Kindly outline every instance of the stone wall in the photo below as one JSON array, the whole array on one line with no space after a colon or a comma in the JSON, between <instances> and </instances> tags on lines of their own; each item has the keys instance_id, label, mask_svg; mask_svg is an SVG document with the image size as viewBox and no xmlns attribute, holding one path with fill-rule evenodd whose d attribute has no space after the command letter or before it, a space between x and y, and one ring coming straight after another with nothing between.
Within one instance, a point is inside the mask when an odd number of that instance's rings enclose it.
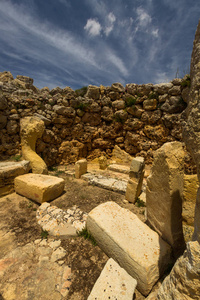
<instances>
[{"instance_id":1,"label":"stone wall","mask_svg":"<svg viewBox=\"0 0 200 300\"><path fill-rule=\"evenodd\" d=\"M10 72L2 72L0 76L0 161L18 153L21 149L19 133L19 124L20 118L37 114L44 120L46 128L44 134L37 144L37 151L49 166L55 164L77 161L81 157L95 158L104 153L108 158L116 144L133 156L137 155L145 157L147 162L151 161L154 150L158 149L163 143L182 139L182 125L181 116L186 107L190 83L190 79L186 76L182 79L175 78L171 83L135 85L137 84L127 84L125 88L119 83L114 83L111 87L91 86L74 91L69 87L62 89L58 87L50 90L46 86L40 90L33 85L33 79L23 76L17 76L15 80Z\"/></svg>"}]
</instances>

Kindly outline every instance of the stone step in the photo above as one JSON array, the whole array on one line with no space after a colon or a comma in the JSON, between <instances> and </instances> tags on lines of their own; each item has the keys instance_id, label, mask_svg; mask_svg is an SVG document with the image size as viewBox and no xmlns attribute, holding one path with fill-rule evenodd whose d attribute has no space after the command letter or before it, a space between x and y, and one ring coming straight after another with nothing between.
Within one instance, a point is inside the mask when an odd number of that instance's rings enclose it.
<instances>
[{"instance_id":1,"label":"stone step","mask_svg":"<svg viewBox=\"0 0 200 300\"><path fill-rule=\"evenodd\" d=\"M123 179L123 180L118 179L114 178L108 177L101 175L91 173L87 173L83 175L82 174L81 178L87 181L91 184L102 188L106 189L123 194L125 194L128 180Z\"/></svg>"},{"instance_id":2,"label":"stone step","mask_svg":"<svg viewBox=\"0 0 200 300\"><path fill-rule=\"evenodd\" d=\"M102 250L110 257L111 257L134 278L137 280L138 284L137 288L142 294L147 295L160 277L170 262L171 248L168 244L161 239L157 233L152 230L145 224L134 214L128 210L120 207L119 205L111 201L102 204L93 209L89 214L86 223L87 229L95 239Z\"/></svg>"},{"instance_id":3,"label":"stone step","mask_svg":"<svg viewBox=\"0 0 200 300\"><path fill-rule=\"evenodd\" d=\"M130 166L116 164L112 164L108 166L107 169L113 171L126 174L129 174L130 168Z\"/></svg>"},{"instance_id":4,"label":"stone step","mask_svg":"<svg viewBox=\"0 0 200 300\"><path fill-rule=\"evenodd\" d=\"M132 300L137 283L137 281L128 274L124 269L120 267L118 263L116 262L111 258L107 261L107 262L103 269L92 290L87 300L95 300L93 299L100 300L114 299L121 300Z\"/></svg>"}]
</instances>

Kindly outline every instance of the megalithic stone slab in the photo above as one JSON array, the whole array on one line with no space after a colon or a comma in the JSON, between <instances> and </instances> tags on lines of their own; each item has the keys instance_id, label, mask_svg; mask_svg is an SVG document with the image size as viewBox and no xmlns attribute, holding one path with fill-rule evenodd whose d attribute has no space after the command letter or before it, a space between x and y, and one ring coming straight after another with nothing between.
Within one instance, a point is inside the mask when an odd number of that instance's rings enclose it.
<instances>
[{"instance_id":1,"label":"megalithic stone slab","mask_svg":"<svg viewBox=\"0 0 200 300\"><path fill-rule=\"evenodd\" d=\"M15 178L14 183L16 193L17 193L37 202L40 203L52 200L56 198L61 195L64 189L64 179L52 176L45 175L41 174L33 174L29 173L29 174L22 175Z\"/></svg>"},{"instance_id":2,"label":"megalithic stone slab","mask_svg":"<svg viewBox=\"0 0 200 300\"><path fill-rule=\"evenodd\" d=\"M166 241L172 246L175 258L179 257L183 252L185 248L182 226L182 203L184 180L184 158L185 154L181 142L173 142L169 143L166 143L154 153L154 160L150 175L147 179L146 199L147 213L147 221L156 232Z\"/></svg>"},{"instance_id":3,"label":"megalithic stone slab","mask_svg":"<svg viewBox=\"0 0 200 300\"><path fill-rule=\"evenodd\" d=\"M114 299L121 300L132 300L137 285L137 281L127 273L124 269L120 267L118 263L116 262L115 262L111 257L107 262L103 269L92 290L87 300L95 300L93 299L100 300Z\"/></svg>"},{"instance_id":4,"label":"megalithic stone slab","mask_svg":"<svg viewBox=\"0 0 200 300\"><path fill-rule=\"evenodd\" d=\"M170 260L171 247L167 243L162 240L156 232L152 230L145 224L134 214L128 210L121 207L113 201L107 202L100 205L95 208L89 213L86 224L88 230L95 239L102 250L110 257L117 261L121 267L125 269L131 276L137 280L138 284L137 288L143 295L148 295L153 286L160 277L168 264Z\"/></svg>"},{"instance_id":5,"label":"megalithic stone slab","mask_svg":"<svg viewBox=\"0 0 200 300\"><path fill-rule=\"evenodd\" d=\"M75 164L75 178L79 179L81 176L82 175L86 173L87 173L87 161L86 159L82 159L78 161Z\"/></svg>"}]
</instances>

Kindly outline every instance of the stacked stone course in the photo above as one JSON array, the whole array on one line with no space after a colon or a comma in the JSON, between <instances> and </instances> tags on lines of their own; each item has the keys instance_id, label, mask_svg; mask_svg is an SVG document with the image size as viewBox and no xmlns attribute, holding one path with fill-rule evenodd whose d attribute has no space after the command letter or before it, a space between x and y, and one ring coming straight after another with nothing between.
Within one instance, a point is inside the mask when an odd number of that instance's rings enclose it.
<instances>
[{"instance_id":1,"label":"stacked stone course","mask_svg":"<svg viewBox=\"0 0 200 300\"><path fill-rule=\"evenodd\" d=\"M181 116L187 105L187 99L190 87L184 85L186 78L182 79L175 78L171 83L135 85L137 84L127 84L125 88L119 83L115 83L108 87L89 86L86 93L84 89L73 91L69 86L62 89L58 87L50 90L46 86L40 90L33 85L33 79L25 76L18 76L15 80L10 72L1 72L0 77L0 161L18 153L21 149L19 132L20 128L19 122L22 117L36 115L44 120L46 128L42 137L37 143L37 152L44 160L48 166L56 164L76 162L79 158L88 157L92 158L101 156L102 152L108 157L116 144L133 156L144 156L148 161L152 159L153 151L159 148L163 143L181 139L182 125Z\"/></svg>"}]
</instances>

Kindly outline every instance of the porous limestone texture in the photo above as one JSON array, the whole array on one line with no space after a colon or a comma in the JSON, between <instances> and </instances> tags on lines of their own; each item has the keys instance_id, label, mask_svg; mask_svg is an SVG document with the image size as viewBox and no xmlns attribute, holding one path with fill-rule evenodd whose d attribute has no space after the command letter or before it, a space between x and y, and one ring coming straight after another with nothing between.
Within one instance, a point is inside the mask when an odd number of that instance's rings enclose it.
<instances>
[{"instance_id":1,"label":"porous limestone texture","mask_svg":"<svg viewBox=\"0 0 200 300\"><path fill-rule=\"evenodd\" d=\"M48 231L49 234L58 237L63 238L71 236L76 236L78 230L79 231L80 231L85 228L86 225L87 213L82 212L77 206L73 206L73 207L64 211L55 206L50 206L50 204L46 202L44 202L38 209L36 215L37 220L39 225L41 226L44 231Z\"/></svg>"},{"instance_id":2,"label":"porous limestone texture","mask_svg":"<svg viewBox=\"0 0 200 300\"><path fill-rule=\"evenodd\" d=\"M187 248L183 255L177 260L170 274L166 277L161 286L158 292L156 300L196 300L200 299L200 247L199 242L196 241L187 243Z\"/></svg>"},{"instance_id":3,"label":"porous limestone texture","mask_svg":"<svg viewBox=\"0 0 200 300\"><path fill-rule=\"evenodd\" d=\"M64 263L64 258L67 253L65 249L61 247L61 241L52 239L44 240L39 239L29 243L22 247L19 247L15 249L0 260L0 295L2 299L13 300L18 299L23 300L32 299L55 300L61 300L66 298L70 288L73 274L70 267Z\"/></svg>"},{"instance_id":4,"label":"porous limestone texture","mask_svg":"<svg viewBox=\"0 0 200 300\"><path fill-rule=\"evenodd\" d=\"M179 257L183 252L185 248L182 226L182 201L184 177L184 151L181 142L171 142L163 145L160 149L156 150L150 176L147 179L146 197L147 219L148 224L166 241L172 246L174 255L175 258Z\"/></svg>"},{"instance_id":5,"label":"porous limestone texture","mask_svg":"<svg viewBox=\"0 0 200 300\"><path fill-rule=\"evenodd\" d=\"M86 227L95 239L102 250L110 257L117 261L121 267L125 269L131 276L137 280L138 284L137 288L143 295L148 295L153 286L162 274L170 260L171 248L167 243L160 238L156 232L152 230L145 224L139 220L137 216L128 210L122 208L117 204L113 202L107 202L95 207L89 214L86 223Z\"/></svg>"},{"instance_id":6,"label":"porous limestone texture","mask_svg":"<svg viewBox=\"0 0 200 300\"><path fill-rule=\"evenodd\" d=\"M129 180L127 185L126 196L125 194L126 200L128 200L130 202L135 203L137 199L141 192L144 175L145 169L145 165L144 158L142 157L137 157L133 159L131 163L129 175Z\"/></svg>"},{"instance_id":7,"label":"porous limestone texture","mask_svg":"<svg viewBox=\"0 0 200 300\"><path fill-rule=\"evenodd\" d=\"M82 178L87 181L91 184L103 188L124 194L125 194L127 187L127 180L123 179L124 180L108 177L100 175L96 175L91 173L87 173L87 174L82 175Z\"/></svg>"},{"instance_id":8,"label":"porous limestone texture","mask_svg":"<svg viewBox=\"0 0 200 300\"><path fill-rule=\"evenodd\" d=\"M87 173L87 160L85 159L84 159L77 161L75 164L75 178L79 179L81 176L82 175L86 173Z\"/></svg>"},{"instance_id":9,"label":"porous limestone texture","mask_svg":"<svg viewBox=\"0 0 200 300\"><path fill-rule=\"evenodd\" d=\"M15 178L14 183L15 188L15 192L28 198L40 203L52 200L56 198L61 195L64 189L64 185L65 185L64 179L53 176L46 175L40 174L34 174L30 173L28 174L22 175Z\"/></svg>"},{"instance_id":10,"label":"porous limestone texture","mask_svg":"<svg viewBox=\"0 0 200 300\"><path fill-rule=\"evenodd\" d=\"M44 123L41 119L34 116L30 117L26 117L20 120L20 132L21 140L22 152L23 158L29 161L30 161L31 166L32 170L33 173L42 174L48 174L48 170L46 164L41 157L37 154L36 155L35 148L36 142L38 138L41 138L45 128Z\"/></svg>"},{"instance_id":11,"label":"porous limestone texture","mask_svg":"<svg viewBox=\"0 0 200 300\"><path fill-rule=\"evenodd\" d=\"M8 194L13 192L14 190L14 178L17 176L22 175L28 173L30 169L30 165L29 161L22 161L18 162L0 162L0 197L1 197Z\"/></svg>"},{"instance_id":12,"label":"porous limestone texture","mask_svg":"<svg viewBox=\"0 0 200 300\"><path fill-rule=\"evenodd\" d=\"M130 168L129 166L116 164L112 163L114 164L110 164L107 169L112 171L120 173L129 174Z\"/></svg>"},{"instance_id":13,"label":"porous limestone texture","mask_svg":"<svg viewBox=\"0 0 200 300\"><path fill-rule=\"evenodd\" d=\"M183 130L183 139L185 142L187 148L191 154L196 164L197 168L197 172L199 181L200 181L200 133L199 135L200 127L200 20L197 27L197 28L193 45L193 49L192 53L190 71L190 90L188 99L187 116L187 120L185 126ZM200 241L200 189L199 187L197 194L195 211L194 224L194 232L193 239Z\"/></svg>"},{"instance_id":14,"label":"porous limestone texture","mask_svg":"<svg viewBox=\"0 0 200 300\"><path fill-rule=\"evenodd\" d=\"M107 262L103 269L92 290L87 300L105 300L109 299L126 300L132 300L133 298L134 292L137 285L137 281L133 278L111 258L107 261Z\"/></svg>"},{"instance_id":15,"label":"porous limestone texture","mask_svg":"<svg viewBox=\"0 0 200 300\"><path fill-rule=\"evenodd\" d=\"M194 226L194 216L196 200L198 187L199 185L197 174L189 175L184 174L184 182L183 201L183 210L182 214L183 220L186 224L193 226Z\"/></svg>"},{"instance_id":16,"label":"porous limestone texture","mask_svg":"<svg viewBox=\"0 0 200 300\"><path fill-rule=\"evenodd\" d=\"M100 156L98 160L99 164L99 169L104 170L106 169L108 165L107 160L108 159L104 156Z\"/></svg>"},{"instance_id":17,"label":"porous limestone texture","mask_svg":"<svg viewBox=\"0 0 200 300\"><path fill-rule=\"evenodd\" d=\"M115 146L112 152L113 159L115 159L115 158L124 163L130 164L131 163L133 158L132 157L132 156L125 151L120 148L119 146L115 145Z\"/></svg>"}]
</instances>

